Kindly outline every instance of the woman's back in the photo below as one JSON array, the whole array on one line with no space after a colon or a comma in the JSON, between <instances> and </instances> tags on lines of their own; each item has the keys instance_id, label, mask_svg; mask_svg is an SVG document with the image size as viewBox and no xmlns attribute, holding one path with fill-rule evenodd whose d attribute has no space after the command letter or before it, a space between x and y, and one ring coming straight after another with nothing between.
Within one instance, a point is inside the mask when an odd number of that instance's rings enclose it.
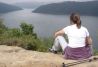
<instances>
[{"instance_id":1,"label":"woman's back","mask_svg":"<svg viewBox=\"0 0 98 67\"><path fill-rule=\"evenodd\" d=\"M80 47L84 47L85 45L85 40L86 36L89 36L89 32L88 31L85 27L81 26L82 27L78 29L76 25L77 24L73 24L73 25L68 26L64 28L65 35L66 34L67 34L69 41L69 42L68 46L74 48Z\"/></svg>"}]
</instances>

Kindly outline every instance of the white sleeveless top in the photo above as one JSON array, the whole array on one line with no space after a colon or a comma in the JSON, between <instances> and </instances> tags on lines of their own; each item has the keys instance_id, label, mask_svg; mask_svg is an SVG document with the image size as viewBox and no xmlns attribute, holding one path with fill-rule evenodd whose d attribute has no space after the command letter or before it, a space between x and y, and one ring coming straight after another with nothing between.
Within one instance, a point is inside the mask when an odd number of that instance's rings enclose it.
<instances>
[{"instance_id":1,"label":"white sleeveless top","mask_svg":"<svg viewBox=\"0 0 98 67\"><path fill-rule=\"evenodd\" d=\"M88 35L89 37L89 33L87 29L88 28L86 28L82 26L80 27L82 28L78 29L75 23L74 25L72 25L68 26L63 29L65 33L66 35L67 33L68 39L69 41L68 46L74 48L80 47L84 47L85 45L85 39Z\"/></svg>"}]
</instances>

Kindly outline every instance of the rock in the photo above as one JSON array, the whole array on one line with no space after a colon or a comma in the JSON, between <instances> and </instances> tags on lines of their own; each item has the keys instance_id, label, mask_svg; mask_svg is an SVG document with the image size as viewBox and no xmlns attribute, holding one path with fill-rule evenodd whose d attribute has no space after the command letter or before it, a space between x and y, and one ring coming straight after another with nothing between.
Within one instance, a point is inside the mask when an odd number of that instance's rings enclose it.
<instances>
[{"instance_id":1,"label":"rock","mask_svg":"<svg viewBox=\"0 0 98 67\"><path fill-rule=\"evenodd\" d=\"M19 47L14 46L10 46L0 45L0 67L63 67L61 66L63 62L66 63L70 63L75 61L77 60L68 60L64 59L62 55L60 54L53 54L48 52L48 53L39 52L35 51L31 51L23 49ZM98 61L93 61L95 62L89 62L81 64L79 64L71 67L98 67Z\"/></svg>"}]
</instances>

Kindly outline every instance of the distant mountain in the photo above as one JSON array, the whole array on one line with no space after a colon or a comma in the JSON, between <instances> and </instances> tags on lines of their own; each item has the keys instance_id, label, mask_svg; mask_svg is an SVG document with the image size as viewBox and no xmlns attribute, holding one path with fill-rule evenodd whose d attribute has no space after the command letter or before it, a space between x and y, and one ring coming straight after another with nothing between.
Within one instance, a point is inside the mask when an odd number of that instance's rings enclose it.
<instances>
[{"instance_id":1,"label":"distant mountain","mask_svg":"<svg viewBox=\"0 0 98 67\"><path fill-rule=\"evenodd\" d=\"M39 13L53 14L61 15L65 14L69 14L73 12L78 12L82 15L87 15L94 16L98 16L98 1L90 1L86 2L68 2L54 3L41 6L32 12Z\"/></svg>"},{"instance_id":2,"label":"distant mountain","mask_svg":"<svg viewBox=\"0 0 98 67\"><path fill-rule=\"evenodd\" d=\"M0 3L0 13L6 13L12 11L20 10L23 9L12 5L11 5L3 3Z\"/></svg>"},{"instance_id":3,"label":"distant mountain","mask_svg":"<svg viewBox=\"0 0 98 67\"><path fill-rule=\"evenodd\" d=\"M31 9L36 8L46 3L42 2L20 2L18 3L13 4L15 5L22 8L30 8Z\"/></svg>"}]
</instances>

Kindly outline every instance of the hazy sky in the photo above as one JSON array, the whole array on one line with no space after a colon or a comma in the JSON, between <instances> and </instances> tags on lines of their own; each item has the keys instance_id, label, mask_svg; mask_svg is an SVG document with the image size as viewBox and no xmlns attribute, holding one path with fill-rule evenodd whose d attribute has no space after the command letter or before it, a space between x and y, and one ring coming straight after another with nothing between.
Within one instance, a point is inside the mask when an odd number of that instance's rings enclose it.
<instances>
[{"instance_id":1,"label":"hazy sky","mask_svg":"<svg viewBox=\"0 0 98 67\"><path fill-rule=\"evenodd\" d=\"M32 1L43 2L54 2L67 1L95 1L93 0L0 0L0 2L10 3L23 2L30 2L28 1L32 2L30 1L34 2Z\"/></svg>"}]
</instances>

